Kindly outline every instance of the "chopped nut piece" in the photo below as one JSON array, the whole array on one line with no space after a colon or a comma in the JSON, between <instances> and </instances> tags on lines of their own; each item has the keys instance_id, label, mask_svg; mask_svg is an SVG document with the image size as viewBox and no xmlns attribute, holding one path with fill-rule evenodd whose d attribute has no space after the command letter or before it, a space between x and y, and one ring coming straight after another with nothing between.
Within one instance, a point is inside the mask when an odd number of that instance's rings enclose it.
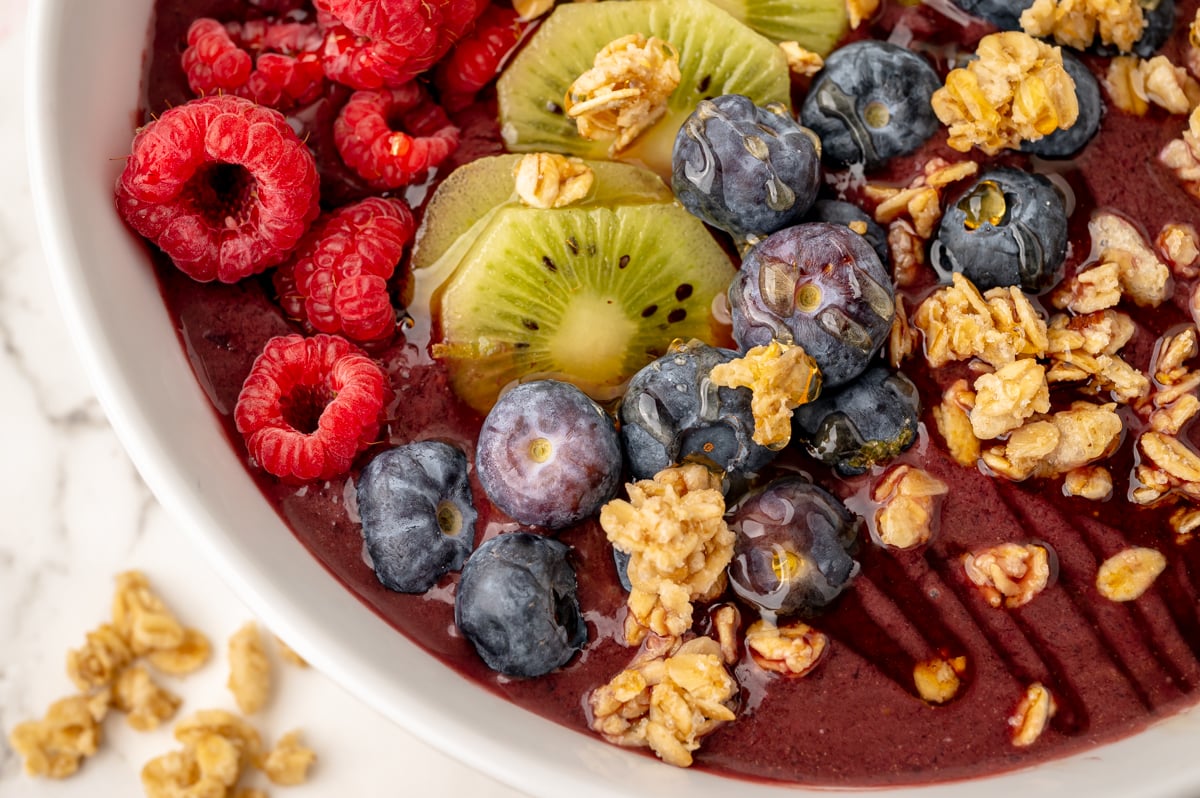
<instances>
[{"instance_id":1,"label":"chopped nut piece","mask_svg":"<svg viewBox=\"0 0 1200 798\"><path fill-rule=\"evenodd\" d=\"M981 440L996 438L1020 426L1035 413L1047 413L1050 408L1049 388L1046 379L1044 367L1032 358L1021 358L1003 366L994 373L981 375L975 382L975 403L970 413L970 419L974 435Z\"/></svg>"},{"instance_id":2,"label":"chopped nut piece","mask_svg":"<svg viewBox=\"0 0 1200 798\"><path fill-rule=\"evenodd\" d=\"M733 388L744 387L752 391L751 409L755 420L754 441L760 445L775 449L783 448L790 441L792 409L813 400L819 395L822 381L821 373L815 361L801 347L782 343L773 339L769 345L753 347L741 357L713 367L709 377L715 385Z\"/></svg>"},{"instance_id":3,"label":"chopped nut piece","mask_svg":"<svg viewBox=\"0 0 1200 798\"><path fill-rule=\"evenodd\" d=\"M242 626L229 640L229 656L230 672L227 683L241 711L246 714L253 714L264 706L270 693L270 665L257 624L250 622Z\"/></svg>"},{"instance_id":4,"label":"chopped nut piece","mask_svg":"<svg viewBox=\"0 0 1200 798\"><path fill-rule=\"evenodd\" d=\"M1006 31L982 37L978 45L975 58L966 66L952 70L947 76L945 86L933 93L932 106L939 119L949 128L948 145L957 151L966 152L974 145L990 156L1006 148L1017 148L1022 141L1037 140L1055 131L1072 126L1078 115L1078 104L1073 81L1064 68L1060 51L1020 31Z\"/></svg>"},{"instance_id":5,"label":"chopped nut piece","mask_svg":"<svg viewBox=\"0 0 1200 798\"><path fill-rule=\"evenodd\" d=\"M590 191L594 182L594 171L579 158L550 153L525 154L514 166L514 176L517 195L523 204L537 209L561 208L584 199Z\"/></svg>"},{"instance_id":6,"label":"chopped nut piece","mask_svg":"<svg viewBox=\"0 0 1200 798\"><path fill-rule=\"evenodd\" d=\"M1029 34L1041 38L1053 37L1056 43L1080 50L1088 49L1098 35L1102 43L1115 45L1123 52L1129 52L1142 34L1146 21L1138 0L1036 0L1019 16L1022 29Z\"/></svg>"},{"instance_id":7,"label":"chopped nut piece","mask_svg":"<svg viewBox=\"0 0 1200 798\"><path fill-rule=\"evenodd\" d=\"M665 652L659 650L661 643L642 651L627 669L616 675L610 682L595 689L589 697L593 718L590 726L612 743L627 746L649 746L664 762L681 767L689 766L702 737L736 717L729 707L737 692L737 685L722 662L719 644L710 638L698 637Z\"/></svg>"},{"instance_id":8,"label":"chopped nut piece","mask_svg":"<svg viewBox=\"0 0 1200 798\"><path fill-rule=\"evenodd\" d=\"M20 722L10 731L9 740L12 747L24 760L24 771L29 775L60 779L68 777L77 771L83 759L96 754L101 738L101 723L107 711L111 697L111 691L105 688L90 696L78 695L58 700L49 706L43 719Z\"/></svg>"},{"instance_id":9,"label":"chopped nut piece","mask_svg":"<svg viewBox=\"0 0 1200 798\"><path fill-rule=\"evenodd\" d=\"M944 704L956 696L961 686L960 676L966 669L966 657L959 656L948 660L940 658L919 662L914 667L914 683L918 692L925 701L935 704Z\"/></svg>"},{"instance_id":10,"label":"chopped nut piece","mask_svg":"<svg viewBox=\"0 0 1200 798\"><path fill-rule=\"evenodd\" d=\"M970 410L974 407L975 396L964 379L959 379L944 392L941 403L933 408L934 419L940 433L947 446L947 450L957 463L964 466L973 466L981 456L981 445L979 439L975 437L969 416Z\"/></svg>"},{"instance_id":11,"label":"chopped nut piece","mask_svg":"<svg viewBox=\"0 0 1200 798\"><path fill-rule=\"evenodd\" d=\"M824 67L824 60L820 55L805 48L795 41L779 42L779 47L783 52L791 73L799 77L812 77Z\"/></svg>"},{"instance_id":12,"label":"chopped nut piece","mask_svg":"<svg viewBox=\"0 0 1200 798\"><path fill-rule=\"evenodd\" d=\"M850 25L851 29L856 29L865 21L869 20L875 13L878 9L881 0L846 0L846 7L848 12Z\"/></svg>"},{"instance_id":13,"label":"chopped nut piece","mask_svg":"<svg viewBox=\"0 0 1200 798\"><path fill-rule=\"evenodd\" d=\"M949 492L946 483L923 470L902 463L886 472L872 490L872 499L882 505L875 514L876 532L882 543L895 548L906 549L927 543L935 530L942 499Z\"/></svg>"},{"instance_id":14,"label":"chopped nut piece","mask_svg":"<svg viewBox=\"0 0 1200 798\"><path fill-rule=\"evenodd\" d=\"M1188 129L1183 132L1180 138L1171 140L1159 154L1159 160L1173 171L1185 190L1194 197L1200 198L1200 106L1190 113Z\"/></svg>"},{"instance_id":15,"label":"chopped nut piece","mask_svg":"<svg viewBox=\"0 0 1200 798\"><path fill-rule=\"evenodd\" d=\"M1056 702L1049 690L1039 683L1034 683L1028 687L1025 694L1008 722L1013 731L1012 740L1013 745L1019 747L1028 747L1036 741L1047 727L1057 710Z\"/></svg>"},{"instance_id":16,"label":"chopped nut piece","mask_svg":"<svg viewBox=\"0 0 1200 798\"><path fill-rule=\"evenodd\" d=\"M763 618L751 625L747 630L745 638L747 647L755 663L763 669L790 676L799 677L806 675L816 667L829 645L828 637L804 623L797 621L779 627Z\"/></svg>"},{"instance_id":17,"label":"chopped nut piece","mask_svg":"<svg viewBox=\"0 0 1200 798\"><path fill-rule=\"evenodd\" d=\"M1114 404L1096 405L1080 401L1044 420L1031 421L1010 434L1004 444L985 451L981 458L998 475L1017 481L1035 476L1050 477L1065 473L1107 456L1118 443L1123 426Z\"/></svg>"},{"instance_id":18,"label":"chopped nut piece","mask_svg":"<svg viewBox=\"0 0 1200 798\"><path fill-rule=\"evenodd\" d=\"M618 154L665 114L669 97L680 83L679 54L672 44L656 37L647 38L639 34L629 34L608 44L596 55L593 67L575 80L567 90L564 107L568 117L575 120L581 137L594 140L614 139L609 150L610 155Z\"/></svg>"},{"instance_id":19,"label":"chopped nut piece","mask_svg":"<svg viewBox=\"0 0 1200 798\"><path fill-rule=\"evenodd\" d=\"M114 684L113 697L113 706L120 711L127 713L127 722L133 728L139 731L149 731L157 728L164 722L173 717L181 702L179 697L154 682L149 673L144 666L136 665L121 672Z\"/></svg>"},{"instance_id":20,"label":"chopped nut piece","mask_svg":"<svg viewBox=\"0 0 1200 798\"><path fill-rule=\"evenodd\" d=\"M732 558L734 536L724 521L725 505L719 479L700 464L689 464L659 472L654 478L626 485L630 501L612 500L600 512L600 524L615 547L630 554L628 573L632 585L626 628L627 639L632 645L640 641L648 630L664 636L681 636L692 624L692 601L710 595L723 584L724 570Z\"/></svg>"},{"instance_id":21,"label":"chopped nut piece","mask_svg":"<svg viewBox=\"0 0 1200 798\"><path fill-rule=\"evenodd\" d=\"M134 654L140 656L154 651L176 649L183 643L185 636L183 627L168 610L159 597L152 591L144 574L136 571L130 571L118 575L112 610L113 625L129 644Z\"/></svg>"},{"instance_id":22,"label":"chopped nut piece","mask_svg":"<svg viewBox=\"0 0 1200 798\"><path fill-rule=\"evenodd\" d=\"M1153 549L1141 547L1130 547L1105 560L1099 567L1096 578L1096 587L1102 596L1114 601L1121 602L1131 601L1140 597L1166 568L1167 561L1164 555Z\"/></svg>"},{"instance_id":23,"label":"chopped nut piece","mask_svg":"<svg viewBox=\"0 0 1200 798\"><path fill-rule=\"evenodd\" d=\"M316 759L316 753L301 743L299 731L294 730L285 734L267 754L262 763L262 768L271 782L275 784L289 786L301 784L307 780L309 770Z\"/></svg>"},{"instance_id":24,"label":"chopped nut piece","mask_svg":"<svg viewBox=\"0 0 1200 798\"><path fill-rule=\"evenodd\" d=\"M970 280L957 272L952 275L952 285L940 288L928 296L918 308L913 323L924 333L926 357L930 366L936 368L953 361L977 357L997 368L1015 360L1019 356L1043 356L1048 346L1046 323L1037 313L1026 295L1018 288L994 288L982 295Z\"/></svg>"},{"instance_id":25,"label":"chopped nut piece","mask_svg":"<svg viewBox=\"0 0 1200 798\"><path fill-rule=\"evenodd\" d=\"M133 659L133 653L115 627L107 623L86 634L86 644L80 648L67 651L67 672L70 678L81 691L85 691L111 684L121 670L125 668Z\"/></svg>"},{"instance_id":26,"label":"chopped nut piece","mask_svg":"<svg viewBox=\"0 0 1200 798\"><path fill-rule=\"evenodd\" d=\"M968 579L979 588L988 604L993 607L1017 608L1026 604L1048 586L1050 574L1049 554L1045 547L1031 544L1004 543L982 551L964 555L963 564Z\"/></svg>"},{"instance_id":27,"label":"chopped nut piece","mask_svg":"<svg viewBox=\"0 0 1200 798\"><path fill-rule=\"evenodd\" d=\"M1113 484L1110 472L1102 466L1085 466L1067 472L1063 486L1063 494L1070 496L1075 496L1091 500L1104 501L1112 495Z\"/></svg>"},{"instance_id":28,"label":"chopped nut piece","mask_svg":"<svg viewBox=\"0 0 1200 798\"><path fill-rule=\"evenodd\" d=\"M182 642L175 648L150 652L146 657L150 664L163 673L179 676L191 673L203 666L208 660L211 654L211 645L207 637L197 629L185 628Z\"/></svg>"},{"instance_id":29,"label":"chopped nut piece","mask_svg":"<svg viewBox=\"0 0 1200 798\"><path fill-rule=\"evenodd\" d=\"M1163 227L1154 243L1167 261L1173 273L1181 279L1193 279L1200 274L1200 234L1192 224L1168 224Z\"/></svg>"}]
</instances>

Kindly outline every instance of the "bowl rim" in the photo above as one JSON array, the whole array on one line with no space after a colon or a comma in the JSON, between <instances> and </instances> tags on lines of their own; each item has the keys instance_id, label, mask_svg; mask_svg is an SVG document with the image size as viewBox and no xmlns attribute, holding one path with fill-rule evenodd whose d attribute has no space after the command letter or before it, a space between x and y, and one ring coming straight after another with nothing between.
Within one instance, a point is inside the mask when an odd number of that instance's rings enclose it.
<instances>
[{"instance_id":1,"label":"bowl rim","mask_svg":"<svg viewBox=\"0 0 1200 798\"><path fill-rule=\"evenodd\" d=\"M94 239L122 227L113 204L106 230L90 229L63 165L70 138L61 125L72 79L57 55L95 24L102 9L129 20L130 0L93 0L81 8L68 0L32 0L29 7L25 81L25 129L34 212L53 288L66 325L104 412L144 481L191 541L246 606L335 683L433 747L517 790L540 796L570 794L608 798L644 793L695 798L735 789L747 798L884 791L890 798L962 795L967 787L974 798L1000 798L1021 790L1028 798L1057 795L1083 773L1095 787L1094 796L1138 794L1147 798L1182 798L1200 792L1200 758L1187 754L1200 737L1200 710L1193 709L1159 722L1135 736L1062 759L992 777L895 789L811 788L736 780L707 773L677 770L615 748L590 735L553 724L454 674L461 685L446 694L448 668L398 633L360 603L302 548L277 515L275 528L287 532L286 563L293 573L325 580L298 592L279 579L281 566L248 550L231 532L209 489L173 447L173 436L151 422L150 398L133 389L138 377L121 349L139 341L117 338L88 287L86 253ZM206 400L173 334L171 341L193 384L183 388L188 401ZM413 667L407 678L399 681L382 660L395 656ZM552 727L553 739L528 745ZM146 10L153 0L135 0ZM1148 787L1147 772L1157 779Z\"/></svg>"}]
</instances>

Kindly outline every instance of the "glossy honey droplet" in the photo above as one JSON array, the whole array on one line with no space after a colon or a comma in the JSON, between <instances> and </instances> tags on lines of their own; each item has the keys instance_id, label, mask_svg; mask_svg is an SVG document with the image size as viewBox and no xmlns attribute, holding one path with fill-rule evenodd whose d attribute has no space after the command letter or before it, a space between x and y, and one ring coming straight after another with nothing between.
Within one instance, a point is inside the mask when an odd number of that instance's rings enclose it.
<instances>
[{"instance_id":1,"label":"glossy honey droplet","mask_svg":"<svg viewBox=\"0 0 1200 798\"><path fill-rule=\"evenodd\" d=\"M804 573L806 569L806 560L794 552L784 549L775 551L771 564L772 570L776 578L781 585L788 584Z\"/></svg>"},{"instance_id":2,"label":"glossy honey droplet","mask_svg":"<svg viewBox=\"0 0 1200 798\"><path fill-rule=\"evenodd\" d=\"M958 202L957 208L965 213L964 226L969 230L974 230L986 224L998 227L1005 218L1007 211L1007 204L1003 191L995 181L983 180Z\"/></svg>"}]
</instances>

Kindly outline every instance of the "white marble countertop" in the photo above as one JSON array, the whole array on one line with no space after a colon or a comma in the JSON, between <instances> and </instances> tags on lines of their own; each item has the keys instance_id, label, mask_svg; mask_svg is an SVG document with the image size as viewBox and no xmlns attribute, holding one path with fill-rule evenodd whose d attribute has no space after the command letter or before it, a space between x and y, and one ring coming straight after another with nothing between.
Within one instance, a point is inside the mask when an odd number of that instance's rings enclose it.
<instances>
[{"instance_id":1,"label":"white marble countertop","mask_svg":"<svg viewBox=\"0 0 1200 798\"><path fill-rule=\"evenodd\" d=\"M184 621L205 631L214 642L215 656L201 671L183 679L163 681L184 700L178 718L202 708L235 708L226 685L225 640L252 615L192 547L144 485L110 427L85 378L52 294L31 208L23 128L26 0L0 0L0 217L0 418L4 418L0 491L0 651L0 795L10 798L41 796L134 796L143 794L138 774L146 760L177 747L168 725L152 732L133 732L117 712L105 719L102 748L72 777L59 782L27 777L6 738L16 723L42 715L50 703L75 691L65 671L65 652L82 644L87 632L108 619L115 574L128 569L144 570L161 596ZM270 741L296 727L320 757L306 786L273 787L258 773L250 783L278 796L472 795L481 798L516 798L520 794L462 765L389 722L318 672L280 665L272 703L253 720Z\"/></svg>"}]
</instances>

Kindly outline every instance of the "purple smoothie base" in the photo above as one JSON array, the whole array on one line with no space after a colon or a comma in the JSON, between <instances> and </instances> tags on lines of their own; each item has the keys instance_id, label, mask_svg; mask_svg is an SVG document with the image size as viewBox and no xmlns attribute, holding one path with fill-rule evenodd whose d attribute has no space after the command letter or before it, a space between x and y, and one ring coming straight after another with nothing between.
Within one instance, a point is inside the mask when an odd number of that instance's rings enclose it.
<instances>
[{"instance_id":1,"label":"purple smoothie base","mask_svg":"<svg viewBox=\"0 0 1200 798\"><path fill-rule=\"evenodd\" d=\"M957 465L945 453L928 410L962 368L926 372L919 356L905 368L921 389L924 407L922 437L899 461L918 465L951 485L937 535L927 548L909 552L883 551L864 534L858 554L863 573L832 610L812 623L831 637L831 650L816 670L801 680L772 676L744 657L734 670L742 691L739 717L704 740L695 767L741 778L833 786L884 786L978 777L1065 756L1125 736L1194 703L1200 680L1200 547L1175 544L1167 519L1171 508L1138 508L1123 501L1132 464L1131 432L1110 462L1117 498L1103 503L1062 497L1058 480L1013 484ZM456 671L532 712L589 735L586 695L625 667L635 652L623 645L624 598L604 533L590 520L558 535L572 546L590 644L564 668L536 680L507 679L488 670L453 625L454 574L423 596L400 595L381 587L364 559L360 530L347 506L345 480L298 486L279 483L246 460L247 469L294 533L330 573L390 624ZM1185 120L1156 113L1137 119L1109 110L1097 139L1074 161L1046 165L1062 174L1076 194L1068 273L1088 257L1087 208L1119 210L1153 233L1169 222L1200 224L1200 207L1151 156L1184 128ZM270 336L297 331L271 299L269 279L255 278L233 286L194 283L156 254L156 270L192 367L239 454L246 450L231 421L234 402L252 362ZM450 393L444 369L428 357L427 341L398 339L376 355L390 376L397 395L388 410L387 445L436 438L458 444L472 456L481 418ZM993 610L966 580L958 560L963 553L1007 541L1049 543L1059 562L1056 584L1021 609ZM245 0L157 0L154 43L147 67L145 108L153 112L191 98L178 63L183 33L196 15L231 20L250 14ZM1166 553L1169 567L1143 599L1122 605L1102 598L1093 587L1097 563L1131 544L1150 546ZM296 115L319 157L324 202L337 205L366 193L338 163L327 132L335 109L349 93L337 90ZM1036 680L1048 686L1060 707L1048 729L1030 749L1014 748L1008 721L1027 685ZM917 661L961 655L969 662L959 696L944 706L933 707L915 695L911 674ZM1154 342L1163 331L1186 321L1188 286L1179 284L1172 300L1153 312L1132 309L1140 332L1122 354L1137 368L1146 369ZM492 107L484 103L460 115L465 140L452 166L499 150ZM803 469L861 510L871 478L838 479L798 457L785 457L771 471ZM894 162L872 179L901 181L931 154L959 161L940 131L920 154ZM921 36L935 17L926 8L887 7L874 34L881 38L901 19ZM477 542L518 526L489 504L473 477L481 517ZM941 28L934 37L972 41L988 29ZM1183 24L1164 52L1179 64L1187 30ZM932 282L904 292L910 308L932 287ZM1198 0L1183 1L1176 19L1191 19ZM1028 165L1026 156L1006 155L991 162ZM429 187L408 192L417 211ZM1120 411L1134 430L1133 413Z\"/></svg>"}]
</instances>

